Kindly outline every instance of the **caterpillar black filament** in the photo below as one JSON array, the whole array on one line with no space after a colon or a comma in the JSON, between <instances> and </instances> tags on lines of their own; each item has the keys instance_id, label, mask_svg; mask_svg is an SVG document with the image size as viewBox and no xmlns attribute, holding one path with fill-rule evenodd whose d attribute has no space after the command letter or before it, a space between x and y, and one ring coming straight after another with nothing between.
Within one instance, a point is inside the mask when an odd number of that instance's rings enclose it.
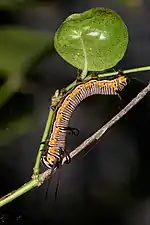
<instances>
[{"instance_id":1,"label":"caterpillar black filament","mask_svg":"<svg viewBox=\"0 0 150 225\"><path fill-rule=\"evenodd\" d=\"M50 138L48 142L48 146L46 151L42 158L42 161L46 167L51 168L57 166L57 162L61 162L62 158L64 157L65 151L65 146L66 134L70 118L73 112L79 103L89 96L98 94L103 95L118 95L118 92L122 90L127 84L127 77L123 75L121 75L114 79L110 80L99 80L94 78L87 82L78 84L71 92L66 95L62 101L60 106L57 110L55 119L53 125L51 134Z\"/></svg>"}]
</instances>

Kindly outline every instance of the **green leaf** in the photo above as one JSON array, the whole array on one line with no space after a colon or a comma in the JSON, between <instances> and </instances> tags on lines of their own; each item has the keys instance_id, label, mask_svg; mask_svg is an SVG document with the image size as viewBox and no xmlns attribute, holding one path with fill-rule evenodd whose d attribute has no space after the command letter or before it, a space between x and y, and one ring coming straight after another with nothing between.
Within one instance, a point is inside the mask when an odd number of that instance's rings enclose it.
<instances>
[{"instance_id":1,"label":"green leaf","mask_svg":"<svg viewBox=\"0 0 150 225\"><path fill-rule=\"evenodd\" d=\"M24 28L14 27L4 27L0 29L0 76L5 76L7 81L3 85L0 89L0 106L6 102L13 92L17 91L22 85L23 77L41 56L45 56L44 54L49 54L52 49L52 39L48 33L42 33L30 30Z\"/></svg>"},{"instance_id":2,"label":"green leaf","mask_svg":"<svg viewBox=\"0 0 150 225\"><path fill-rule=\"evenodd\" d=\"M94 8L79 14L74 14L68 17L63 23L57 31L54 38L54 45L57 51L63 59L75 67L82 70L84 70L87 65L87 70L92 71L103 71L113 67L121 60L125 53L127 47L128 41L128 32L126 27L124 23L118 14L110 9L100 8Z\"/></svg>"}]
</instances>

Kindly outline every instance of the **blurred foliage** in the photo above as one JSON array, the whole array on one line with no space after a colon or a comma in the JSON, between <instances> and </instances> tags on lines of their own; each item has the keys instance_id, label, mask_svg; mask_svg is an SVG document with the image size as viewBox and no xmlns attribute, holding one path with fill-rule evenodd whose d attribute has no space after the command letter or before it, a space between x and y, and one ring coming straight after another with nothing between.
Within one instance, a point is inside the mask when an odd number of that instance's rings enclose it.
<instances>
[{"instance_id":1,"label":"blurred foliage","mask_svg":"<svg viewBox=\"0 0 150 225\"><path fill-rule=\"evenodd\" d=\"M117 0L121 3L122 3L127 6L132 7L139 7L143 5L144 5L144 0Z\"/></svg>"},{"instance_id":2,"label":"blurred foliage","mask_svg":"<svg viewBox=\"0 0 150 225\"><path fill-rule=\"evenodd\" d=\"M0 145L4 145L9 143L14 137L19 135L27 131L32 128L35 122L33 116L34 106L33 95L31 94L24 94L17 92L19 93L14 94L14 95L0 110Z\"/></svg>"},{"instance_id":3,"label":"blurred foliage","mask_svg":"<svg viewBox=\"0 0 150 225\"><path fill-rule=\"evenodd\" d=\"M4 145L9 143L13 138L19 135L23 134L29 130L34 124L33 117L32 119L31 115L29 116L25 115L20 118L16 118L16 119L11 121L8 123L6 128L4 129L0 129L0 138L1 136L0 142L0 146L4 146Z\"/></svg>"},{"instance_id":4,"label":"blurred foliage","mask_svg":"<svg viewBox=\"0 0 150 225\"><path fill-rule=\"evenodd\" d=\"M35 62L43 53L47 52L47 55L52 49L52 41L50 35L46 33L42 33L22 28L16 27L4 27L0 29L0 75L6 80L0 89L0 107L10 98L10 96L20 88L23 82L23 77L29 70Z\"/></svg>"},{"instance_id":5,"label":"blurred foliage","mask_svg":"<svg viewBox=\"0 0 150 225\"><path fill-rule=\"evenodd\" d=\"M16 108L10 104L10 100L14 99L15 93L19 92L24 85L25 77L30 71L30 70L35 68L41 60L52 52L53 48L52 39L49 33L43 33L27 29L22 27L14 26L4 27L4 26L0 28L0 145L6 144L16 136L25 132L33 127L33 117L32 113L33 109L33 105L31 104L32 110L29 112L23 107L25 103L25 99L23 99L18 103ZM13 110L14 116L8 112L11 108L12 112ZM16 113L19 108L21 110L21 114ZM29 98L27 105L29 105Z\"/></svg>"},{"instance_id":6,"label":"blurred foliage","mask_svg":"<svg viewBox=\"0 0 150 225\"><path fill-rule=\"evenodd\" d=\"M23 7L31 7L29 6L37 3L47 4L51 3L50 4L56 0L0 0L0 9L9 10L21 10L25 8Z\"/></svg>"},{"instance_id":7,"label":"blurred foliage","mask_svg":"<svg viewBox=\"0 0 150 225\"><path fill-rule=\"evenodd\" d=\"M25 6L25 5L30 3L34 1L32 0L0 0L0 8L3 9L12 10L19 9L21 7Z\"/></svg>"}]
</instances>

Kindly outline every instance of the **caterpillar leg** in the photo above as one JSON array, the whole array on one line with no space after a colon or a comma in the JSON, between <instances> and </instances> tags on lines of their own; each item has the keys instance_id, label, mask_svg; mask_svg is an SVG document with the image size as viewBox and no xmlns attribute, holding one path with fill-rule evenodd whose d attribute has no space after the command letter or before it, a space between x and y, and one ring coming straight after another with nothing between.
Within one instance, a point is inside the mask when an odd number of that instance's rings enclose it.
<instances>
[{"instance_id":1,"label":"caterpillar leg","mask_svg":"<svg viewBox=\"0 0 150 225\"><path fill-rule=\"evenodd\" d=\"M118 93L117 92L117 97L118 97L121 102L122 100L122 98L120 94Z\"/></svg>"},{"instance_id":2,"label":"caterpillar leg","mask_svg":"<svg viewBox=\"0 0 150 225\"><path fill-rule=\"evenodd\" d=\"M118 75L116 76L121 76L125 75L123 71L122 70L118 70Z\"/></svg>"},{"instance_id":3,"label":"caterpillar leg","mask_svg":"<svg viewBox=\"0 0 150 225\"><path fill-rule=\"evenodd\" d=\"M42 153L44 154L46 150L46 146L45 148L46 145L47 147L48 141L43 141L39 144L41 145L45 145L44 146L40 151L44 152Z\"/></svg>"},{"instance_id":4,"label":"caterpillar leg","mask_svg":"<svg viewBox=\"0 0 150 225\"><path fill-rule=\"evenodd\" d=\"M68 164L71 162L71 158L69 154L65 149L64 151L61 147L59 150L60 155L59 166L61 164L64 157L66 157L66 159L65 163Z\"/></svg>"},{"instance_id":5,"label":"caterpillar leg","mask_svg":"<svg viewBox=\"0 0 150 225\"><path fill-rule=\"evenodd\" d=\"M95 71L94 71L90 74L92 79L98 79L98 76L99 72Z\"/></svg>"},{"instance_id":6,"label":"caterpillar leg","mask_svg":"<svg viewBox=\"0 0 150 225\"><path fill-rule=\"evenodd\" d=\"M68 164L71 162L71 158L69 153L65 150L64 152L65 154L64 155L66 156L66 160L65 163Z\"/></svg>"},{"instance_id":7,"label":"caterpillar leg","mask_svg":"<svg viewBox=\"0 0 150 225\"><path fill-rule=\"evenodd\" d=\"M60 92L60 96L64 96L67 92L65 88L62 88Z\"/></svg>"},{"instance_id":8,"label":"caterpillar leg","mask_svg":"<svg viewBox=\"0 0 150 225\"><path fill-rule=\"evenodd\" d=\"M43 141L39 144L42 145L42 144L45 145L47 144L47 141Z\"/></svg>"},{"instance_id":9,"label":"caterpillar leg","mask_svg":"<svg viewBox=\"0 0 150 225\"><path fill-rule=\"evenodd\" d=\"M52 105L50 107L54 112L56 110L56 106Z\"/></svg>"}]
</instances>

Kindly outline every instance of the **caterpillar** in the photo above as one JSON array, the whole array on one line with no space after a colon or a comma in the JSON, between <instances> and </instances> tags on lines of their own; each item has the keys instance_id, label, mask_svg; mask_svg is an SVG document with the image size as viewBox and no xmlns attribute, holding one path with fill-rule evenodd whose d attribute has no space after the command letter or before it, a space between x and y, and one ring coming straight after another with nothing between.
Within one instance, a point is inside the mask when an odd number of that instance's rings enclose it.
<instances>
[{"instance_id":1,"label":"caterpillar","mask_svg":"<svg viewBox=\"0 0 150 225\"><path fill-rule=\"evenodd\" d=\"M105 95L119 95L118 92L122 90L127 84L127 77L122 74L117 77L117 78L109 80L98 80L98 78L93 78L90 80L86 82L82 82L75 86L73 90L66 94L62 100L60 105L57 110L56 113L55 119L53 123L52 130L49 141L48 140L47 148L44 155L42 157L42 161L44 165L48 168L53 168L58 167L58 163L62 163L61 162L66 153L65 148L66 133L67 133L69 121L72 114L78 104L86 98L90 96L98 94ZM68 154L68 162L70 161L69 156Z\"/></svg>"}]
</instances>

